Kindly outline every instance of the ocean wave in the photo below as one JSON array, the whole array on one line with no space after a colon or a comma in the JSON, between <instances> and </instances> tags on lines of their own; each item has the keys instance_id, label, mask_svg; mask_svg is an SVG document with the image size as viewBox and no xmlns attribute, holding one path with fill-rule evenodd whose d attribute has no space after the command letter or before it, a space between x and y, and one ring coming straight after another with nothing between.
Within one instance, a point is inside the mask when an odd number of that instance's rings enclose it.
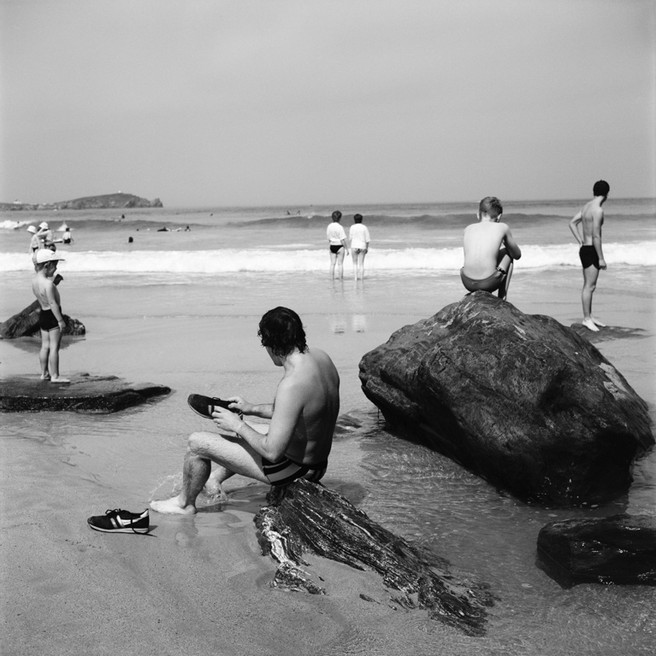
<instances>
[{"instance_id":1,"label":"ocean wave","mask_svg":"<svg viewBox=\"0 0 656 656\"><path fill-rule=\"evenodd\" d=\"M15 230L28 225L28 221L8 220L0 221L0 230Z\"/></svg>"},{"instance_id":2,"label":"ocean wave","mask_svg":"<svg viewBox=\"0 0 656 656\"><path fill-rule=\"evenodd\" d=\"M283 250L261 249L229 249L198 251L133 251L127 252L105 251L68 251L60 250L66 261L60 267L61 271L80 272L117 272L128 273L151 272L172 272L206 274L240 272L284 272L323 271L328 267L329 259L325 249L293 249ZM461 268L463 257L461 247L442 248L372 249L366 260L366 269L374 271L447 271ZM570 245L559 244L546 246L532 245L522 246L523 258L516 263L516 269L536 269L580 266L577 247ZM603 246L608 266L656 266L656 242L648 241L628 244L610 243ZM4 253L0 264L0 272L31 270L31 257L24 253ZM345 257L345 267L351 267L350 257Z\"/></svg>"}]
</instances>

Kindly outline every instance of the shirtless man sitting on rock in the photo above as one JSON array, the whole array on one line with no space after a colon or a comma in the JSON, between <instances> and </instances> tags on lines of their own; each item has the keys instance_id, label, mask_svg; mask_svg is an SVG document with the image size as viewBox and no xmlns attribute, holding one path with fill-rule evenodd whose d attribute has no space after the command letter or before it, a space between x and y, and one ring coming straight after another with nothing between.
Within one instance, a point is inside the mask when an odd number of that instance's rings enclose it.
<instances>
[{"instance_id":1,"label":"shirtless man sitting on rock","mask_svg":"<svg viewBox=\"0 0 656 656\"><path fill-rule=\"evenodd\" d=\"M258 334L273 363L283 368L283 376L278 385L273 404L255 405L238 396L228 397L229 409L213 406L211 417L221 433L197 432L190 435L184 463L182 490L178 496L165 500L151 502L150 506L156 512L174 514L191 514L196 512L195 500L204 487L209 491L219 490L222 483L236 473L270 485L287 485L300 477L317 483L326 471L339 409L339 376L333 362L325 352L307 346L305 333L299 316L289 308L278 307L266 313L260 321ZM243 414L271 420L266 434L260 433L242 419ZM218 464L210 478L212 462Z\"/></svg>"},{"instance_id":2,"label":"shirtless man sitting on rock","mask_svg":"<svg viewBox=\"0 0 656 656\"><path fill-rule=\"evenodd\" d=\"M460 271L461 279L466 289L471 292L479 290L491 292L498 290L498 295L502 300L506 298L513 268L513 260L521 259L521 250L515 241L507 224L500 222L503 210L500 200L495 197L485 197L480 202L478 216L479 222L468 226L464 233L464 265Z\"/></svg>"}]
</instances>

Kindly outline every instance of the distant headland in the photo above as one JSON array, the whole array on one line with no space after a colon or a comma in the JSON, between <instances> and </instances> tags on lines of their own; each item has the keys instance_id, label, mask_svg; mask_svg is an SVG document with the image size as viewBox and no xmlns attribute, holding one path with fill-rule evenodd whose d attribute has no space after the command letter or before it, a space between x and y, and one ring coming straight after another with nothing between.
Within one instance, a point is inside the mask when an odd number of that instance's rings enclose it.
<instances>
[{"instance_id":1,"label":"distant headland","mask_svg":"<svg viewBox=\"0 0 656 656\"><path fill-rule=\"evenodd\" d=\"M33 204L16 201L9 203L0 202L0 211L41 210L61 210L68 209L77 210L100 209L158 208L164 207L159 197L151 201L132 194L119 192L117 193L85 197L52 203L43 203Z\"/></svg>"}]
</instances>

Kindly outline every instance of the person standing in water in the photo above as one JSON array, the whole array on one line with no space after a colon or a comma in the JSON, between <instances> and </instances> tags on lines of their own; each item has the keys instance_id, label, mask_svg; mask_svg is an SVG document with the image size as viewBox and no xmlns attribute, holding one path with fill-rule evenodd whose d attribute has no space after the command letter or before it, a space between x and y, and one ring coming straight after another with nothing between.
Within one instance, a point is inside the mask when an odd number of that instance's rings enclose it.
<instances>
[{"instance_id":1,"label":"person standing in water","mask_svg":"<svg viewBox=\"0 0 656 656\"><path fill-rule=\"evenodd\" d=\"M487 196L480 201L478 215L479 222L468 226L464 233L464 265L460 272L462 283L469 292L480 290L491 292L498 290L499 299L506 299L513 268L513 260L521 259L521 250L515 241L507 224L499 222L504 210L498 198Z\"/></svg>"},{"instance_id":2,"label":"person standing in water","mask_svg":"<svg viewBox=\"0 0 656 656\"><path fill-rule=\"evenodd\" d=\"M330 268L331 278L335 279L335 269L337 264L337 274L339 279L343 279L343 264L345 252L348 255L348 244L345 231L340 223L342 216L341 211L335 210L332 214L332 223L328 225L326 232L329 243L330 259Z\"/></svg>"},{"instance_id":3,"label":"person standing in water","mask_svg":"<svg viewBox=\"0 0 656 656\"><path fill-rule=\"evenodd\" d=\"M583 314L582 324L591 331L598 332L600 327L606 326L592 316L592 298L600 270L607 268L602 249L602 228L604 221L604 215L603 206L607 199L610 189L609 184L604 180L598 180L593 187L593 197L571 220L569 224L570 229L580 246L579 255L583 269L583 286L581 295Z\"/></svg>"},{"instance_id":4,"label":"person standing in water","mask_svg":"<svg viewBox=\"0 0 656 656\"><path fill-rule=\"evenodd\" d=\"M354 215L354 224L350 227L349 234L349 238L354 268L355 280L360 279L364 280L364 261L369 248L370 238L368 228L362 223L363 219L362 215L358 213Z\"/></svg>"},{"instance_id":5,"label":"person standing in water","mask_svg":"<svg viewBox=\"0 0 656 656\"><path fill-rule=\"evenodd\" d=\"M34 254L35 272L32 282L32 290L40 306L39 319L39 324L41 336L41 347L39 357L42 380L48 380L53 383L70 383L69 379L61 377L59 371L59 352L62 332L66 325L61 307L60 295L53 279L55 275L58 262L64 259L49 249L40 249Z\"/></svg>"},{"instance_id":6,"label":"person standing in water","mask_svg":"<svg viewBox=\"0 0 656 656\"><path fill-rule=\"evenodd\" d=\"M29 225L26 231L31 234L30 245L30 253L34 253L42 246L42 242L38 234L38 230L35 226Z\"/></svg>"}]
</instances>

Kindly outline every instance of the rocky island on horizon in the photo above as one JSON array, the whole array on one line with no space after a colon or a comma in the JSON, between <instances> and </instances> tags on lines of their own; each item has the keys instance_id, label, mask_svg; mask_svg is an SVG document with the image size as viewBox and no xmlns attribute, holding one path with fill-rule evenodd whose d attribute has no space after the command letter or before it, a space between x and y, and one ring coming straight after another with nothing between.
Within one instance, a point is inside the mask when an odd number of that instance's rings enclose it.
<instances>
[{"instance_id":1,"label":"rocky island on horizon","mask_svg":"<svg viewBox=\"0 0 656 656\"><path fill-rule=\"evenodd\" d=\"M48 203L23 203L16 200L12 203L0 202L0 211L40 210L89 209L118 209L141 208L160 208L164 206L158 197L151 201L132 194L117 192L118 193L83 197L71 200Z\"/></svg>"}]
</instances>

